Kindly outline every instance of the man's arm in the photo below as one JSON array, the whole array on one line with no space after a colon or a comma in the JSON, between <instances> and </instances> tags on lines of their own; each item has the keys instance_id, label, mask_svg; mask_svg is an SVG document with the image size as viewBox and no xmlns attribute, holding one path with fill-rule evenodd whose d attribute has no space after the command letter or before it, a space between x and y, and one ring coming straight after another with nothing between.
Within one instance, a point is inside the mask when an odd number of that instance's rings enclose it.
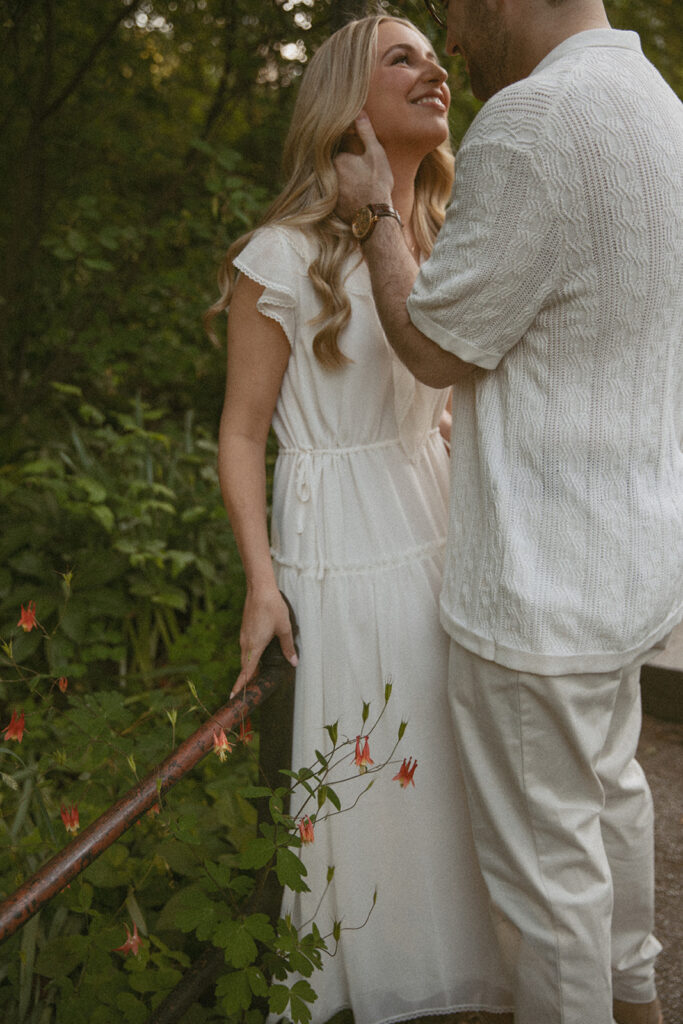
<instances>
[{"instance_id":1,"label":"man's arm","mask_svg":"<svg viewBox=\"0 0 683 1024\"><path fill-rule=\"evenodd\" d=\"M389 217L380 217L368 241L363 242L363 251L370 273L375 304L386 336L400 359L421 382L435 388L447 387L469 375L476 367L443 349L414 326L407 312L406 303L418 273L418 267L411 255L397 221ZM370 203L392 203L393 176L384 151L376 138L368 118L362 113L356 121L357 130L366 150L361 156L348 153L339 154L335 160L339 186L338 214L348 223L359 208Z\"/></svg>"}]
</instances>

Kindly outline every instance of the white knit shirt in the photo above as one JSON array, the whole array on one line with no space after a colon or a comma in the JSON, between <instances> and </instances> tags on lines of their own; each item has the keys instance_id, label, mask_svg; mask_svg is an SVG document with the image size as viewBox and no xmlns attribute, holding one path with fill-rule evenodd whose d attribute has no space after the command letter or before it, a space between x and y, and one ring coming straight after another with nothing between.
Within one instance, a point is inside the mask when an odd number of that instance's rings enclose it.
<instances>
[{"instance_id":1,"label":"white knit shirt","mask_svg":"<svg viewBox=\"0 0 683 1024\"><path fill-rule=\"evenodd\" d=\"M578 33L553 50L529 77L499 92L481 109L458 151L453 201L430 259L423 265L407 307L416 326L445 349L483 368L455 387L449 544L442 594L442 622L453 638L477 654L518 670L549 674L613 670L638 657L666 634L683 615L683 456L681 449L683 190L683 106L642 53L637 34L605 29Z\"/></svg>"}]
</instances>

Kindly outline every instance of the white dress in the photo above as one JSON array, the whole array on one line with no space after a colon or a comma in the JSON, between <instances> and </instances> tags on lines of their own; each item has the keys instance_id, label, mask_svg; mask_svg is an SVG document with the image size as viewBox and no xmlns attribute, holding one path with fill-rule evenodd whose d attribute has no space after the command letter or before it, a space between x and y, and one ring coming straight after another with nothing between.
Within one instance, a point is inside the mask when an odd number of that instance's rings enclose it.
<instances>
[{"instance_id":1,"label":"white dress","mask_svg":"<svg viewBox=\"0 0 683 1024\"><path fill-rule=\"evenodd\" d=\"M340 737L363 734L362 703L371 702L369 725L380 714L386 681L394 685L388 708L370 740L370 754L377 765L387 758L396 740L401 719L409 722L394 763L381 771L353 810L316 824L314 843L301 849L311 893L285 895L283 909L298 926L315 915L330 864L335 866L334 880L314 919L325 936L337 920L346 928L337 951L309 981L319 997L311 1007L315 1024L350 1006L357 1024L374 1024L463 1009L511 1009L510 995L489 916L487 896L476 863L465 797L450 724L446 687L449 642L439 623L438 600L447 522L448 457L437 427L447 394L418 384L391 352L375 312L366 265L353 257L346 282L353 312L339 346L353 361L340 370L323 369L312 352L313 320L320 307L306 271L315 255L314 241L297 229L270 226L259 231L235 261L235 266L265 288L258 309L282 325L292 350L272 423L280 445L274 476L271 540L278 584L293 604L300 628L293 739L293 768L313 764L316 751L330 748L324 725L339 722ZM362 775L335 789L344 806L351 804L370 777ZM402 788L394 778L404 757L417 758L414 786ZM356 776L352 749L344 775ZM376 891L378 900L367 923L361 929Z\"/></svg>"}]
</instances>

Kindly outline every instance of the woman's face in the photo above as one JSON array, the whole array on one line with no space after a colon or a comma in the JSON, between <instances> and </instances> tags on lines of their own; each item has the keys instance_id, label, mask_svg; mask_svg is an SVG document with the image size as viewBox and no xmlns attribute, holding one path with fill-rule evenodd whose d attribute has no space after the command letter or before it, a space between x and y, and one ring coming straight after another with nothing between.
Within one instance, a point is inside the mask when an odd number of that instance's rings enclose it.
<instances>
[{"instance_id":1,"label":"woman's face","mask_svg":"<svg viewBox=\"0 0 683 1024\"><path fill-rule=\"evenodd\" d=\"M378 30L376 64L371 79L365 108L378 139L386 149L401 149L420 150L422 156L433 150L447 138L449 129L447 115L450 102L450 93L446 83L447 73L438 63L433 49L419 33L403 25L392 22L382 22Z\"/></svg>"}]
</instances>

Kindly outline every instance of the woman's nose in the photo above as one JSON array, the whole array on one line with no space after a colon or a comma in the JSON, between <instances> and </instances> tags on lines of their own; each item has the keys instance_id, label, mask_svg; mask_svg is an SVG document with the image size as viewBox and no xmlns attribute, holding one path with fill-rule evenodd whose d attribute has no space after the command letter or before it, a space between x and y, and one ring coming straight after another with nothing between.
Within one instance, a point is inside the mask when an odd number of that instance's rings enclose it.
<instances>
[{"instance_id":1,"label":"woman's nose","mask_svg":"<svg viewBox=\"0 0 683 1024\"><path fill-rule=\"evenodd\" d=\"M429 61L425 68L424 77L430 81L436 82L440 85L447 79L448 73L445 68L433 61Z\"/></svg>"}]
</instances>

